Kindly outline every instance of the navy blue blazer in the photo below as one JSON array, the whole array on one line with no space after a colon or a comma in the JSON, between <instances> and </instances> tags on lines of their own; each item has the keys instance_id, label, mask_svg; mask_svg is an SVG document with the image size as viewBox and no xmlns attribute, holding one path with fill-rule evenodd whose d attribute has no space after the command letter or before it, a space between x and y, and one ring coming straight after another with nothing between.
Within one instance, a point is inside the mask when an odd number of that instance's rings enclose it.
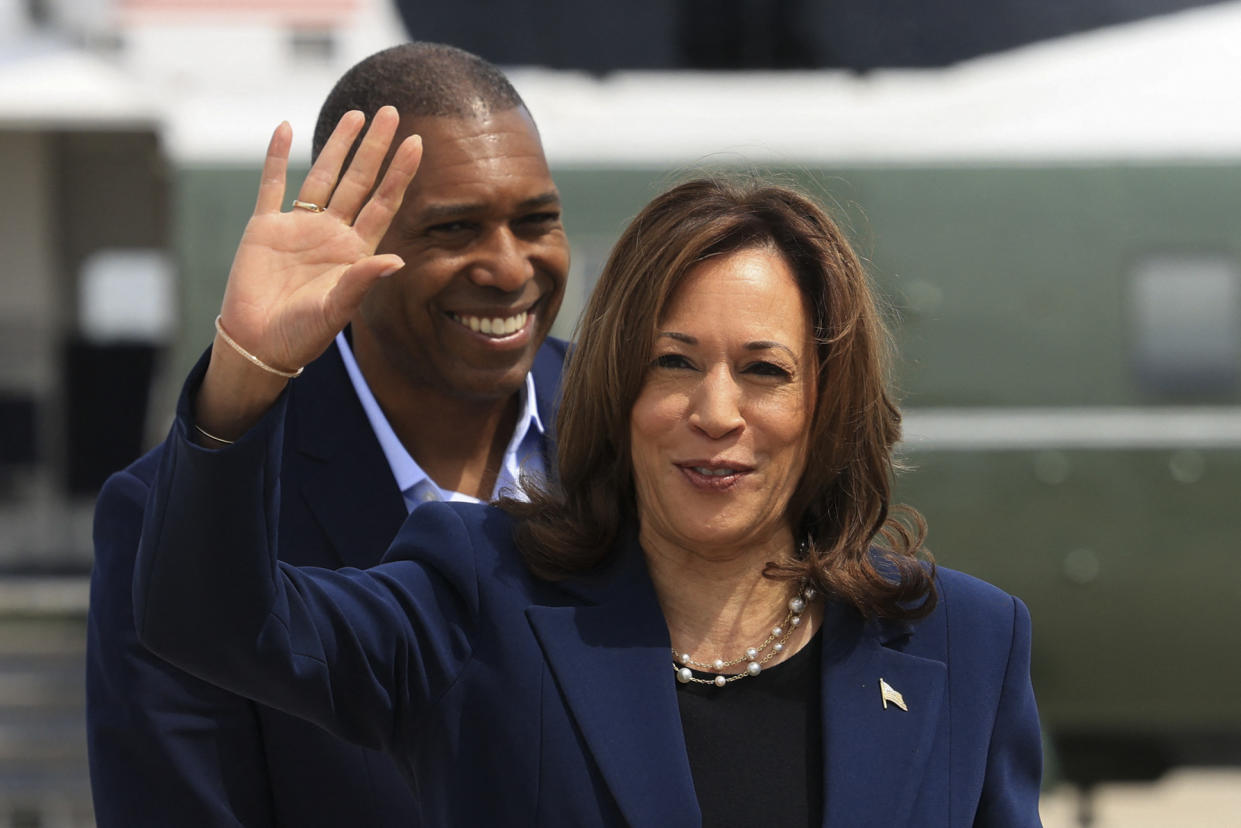
<instances>
[{"instance_id":1,"label":"navy blue blazer","mask_svg":"<svg viewBox=\"0 0 1241 828\"><path fill-rule=\"evenodd\" d=\"M96 818L101 828L145 826L274 826L338 828L344 824L404 828L418 823L415 800L399 769L386 755L348 744L304 721L211 685L155 657L136 640L132 612L132 579L145 506L163 451L160 447L108 480L98 498L95 517L95 555L88 626L87 685L88 744ZM280 558L294 564L332 568L377 564L407 515L403 499L345 370L335 344L287 391L287 418L279 464L284 493L279 512ZM550 426L556 409L566 343L549 340L537 354L534 371L538 407ZM206 370L204 358L191 376Z\"/></svg>"},{"instance_id":2,"label":"navy blue blazer","mask_svg":"<svg viewBox=\"0 0 1241 828\"><path fill-rule=\"evenodd\" d=\"M425 825L694 826L702 823L682 735L668 632L640 551L632 538L619 547L614 565L595 575L552 584L531 576L511 541L511 519L494 507L442 504L419 509L405 522L384 564L368 570L299 569L276 561L274 512L280 499L279 454L283 401L237 444L215 453L192 444L184 398L147 509L134 587L137 632L151 649L211 682L315 722L345 738L392 754L408 779ZM939 570L940 606L915 626L866 621L848 606L830 604L823 624L822 691L825 826L1038 826L1039 727L1028 671L1030 636L1029 616L1021 602L967 575ZM908 710L882 705L880 678L902 694Z\"/></svg>"}]
</instances>

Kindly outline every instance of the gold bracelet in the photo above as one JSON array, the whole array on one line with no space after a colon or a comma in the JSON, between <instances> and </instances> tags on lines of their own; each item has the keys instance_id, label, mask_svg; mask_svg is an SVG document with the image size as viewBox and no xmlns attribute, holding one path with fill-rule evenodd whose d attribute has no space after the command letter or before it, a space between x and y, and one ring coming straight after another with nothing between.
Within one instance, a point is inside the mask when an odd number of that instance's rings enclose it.
<instances>
[{"instance_id":1,"label":"gold bracelet","mask_svg":"<svg viewBox=\"0 0 1241 828\"><path fill-rule=\"evenodd\" d=\"M285 371L269 365L240 346L224 329L222 323L222 315L217 315L215 322L216 330L224 340L228 344L238 353L253 364L265 371L284 378L291 379L300 376L304 370L304 366L298 368L294 371Z\"/></svg>"},{"instance_id":2,"label":"gold bracelet","mask_svg":"<svg viewBox=\"0 0 1241 828\"><path fill-rule=\"evenodd\" d=\"M222 438L210 433L197 424L193 426L200 434L223 445L231 445L235 444L235 441Z\"/></svg>"}]
</instances>

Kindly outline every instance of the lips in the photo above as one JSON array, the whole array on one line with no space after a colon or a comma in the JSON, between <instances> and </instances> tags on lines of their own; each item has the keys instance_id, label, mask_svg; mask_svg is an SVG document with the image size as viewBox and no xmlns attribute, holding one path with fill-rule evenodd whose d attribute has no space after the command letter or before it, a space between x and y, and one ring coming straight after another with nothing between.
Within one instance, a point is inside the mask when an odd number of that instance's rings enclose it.
<instances>
[{"instance_id":1,"label":"lips","mask_svg":"<svg viewBox=\"0 0 1241 828\"><path fill-rule=\"evenodd\" d=\"M692 485L699 489L719 491L728 489L753 470L753 466L727 461L693 460L675 464Z\"/></svg>"}]
</instances>

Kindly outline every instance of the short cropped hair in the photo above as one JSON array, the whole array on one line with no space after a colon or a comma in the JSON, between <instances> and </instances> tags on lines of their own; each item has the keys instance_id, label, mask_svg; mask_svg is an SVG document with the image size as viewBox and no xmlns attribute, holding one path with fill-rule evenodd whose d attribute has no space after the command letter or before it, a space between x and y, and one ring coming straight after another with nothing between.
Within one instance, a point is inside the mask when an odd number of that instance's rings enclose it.
<instances>
[{"instance_id":1,"label":"short cropped hair","mask_svg":"<svg viewBox=\"0 0 1241 828\"><path fill-rule=\"evenodd\" d=\"M482 116L526 105L502 72L493 65L476 55L448 45L428 42L411 42L386 49L369 56L351 68L339 79L321 107L313 138L312 159L317 158L340 118L350 110L361 110L369 122L380 107L394 105L403 117L445 116L462 118Z\"/></svg>"},{"instance_id":2,"label":"short cropped hair","mask_svg":"<svg viewBox=\"0 0 1241 828\"><path fill-rule=\"evenodd\" d=\"M529 486L530 503L501 502L515 518L515 539L530 569L542 578L558 579L606 564L628 527L637 527L637 511L630 440L630 415L647 376L656 326L675 291L694 267L705 260L757 247L777 251L790 266L810 314L818 365L805 468L788 505L787 519L800 544L792 559L768 562L765 575L776 578L805 578L827 594L849 602L867 617L912 618L929 613L936 603L932 568L917 559L926 530L920 514L905 507L889 509L894 470L893 448L900 435L900 414L888 390L890 340L862 265L838 227L813 200L789 188L754 180L698 179L672 188L646 206L622 234L603 270L579 325L581 337L567 365L557 426L559 484L553 493Z\"/></svg>"}]
</instances>

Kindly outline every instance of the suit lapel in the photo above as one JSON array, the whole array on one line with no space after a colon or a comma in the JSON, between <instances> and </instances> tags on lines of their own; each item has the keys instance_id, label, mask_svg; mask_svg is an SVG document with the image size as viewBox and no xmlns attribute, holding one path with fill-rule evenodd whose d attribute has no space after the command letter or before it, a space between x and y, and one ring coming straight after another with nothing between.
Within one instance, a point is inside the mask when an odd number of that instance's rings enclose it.
<instances>
[{"instance_id":1,"label":"suit lapel","mask_svg":"<svg viewBox=\"0 0 1241 828\"><path fill-rule=\"evenodd\" d=\"M531 606L526 613L557 683L610 790L627 822L635 826L665 825L696 826L701 820L686 752L671 663L667 629L639 550L634 545L611 584L583 590L584 595L603 597L603 603L581 606Z\"/></svg>"},{"instance_id":2,"label":"suit lapel","mask_svg":"<svg viewBox=\"0 0 1241 828\"><path fill-rule=\"evenodd\" d=\"M889 636L881 624L864 622L854 611L839 604L831 604L824 622L822 715L824 731L824 825L883 826L911 824L912 808L925 776L943 708L946 668L942 662L911 656L883 645ZM891 702L884 708L880 679L902 695L907 711Z\"/></svg>"},{"instance_id":3,"label":"suit lapel","mask_svg":"<svg viewBox=\"0 0 1241 828\"><path fill-rule=\"evenodd\" d=\"M546 431L547 439L543 440L544 466L551 481L556 481L559 472L555 450L555 430L559 404L563 369L569 343L549 337L536 353L531 372L534 382L537 409Z\"/></svg>"},{"instance_id":4,"label":"suit lapel","mask_svg":"<svg viewBox=\"0 0 1241 828\"><path fill-rule=\"evenodd\" d=\"M627 821L633 825L699 825L701 818L687 758L670 659L669 636L638 546L632 541L615 575L569 589L588 602L584 605L530 607L526 613L558 684L588 746ZM946 666L939 661L909 655L887 646L911 630L878 622L866 622L850 608L835 601L829 604L823 630L821 707L824 757L824 825L858 828L911 824L916 798L932 768L929 763L945 711ZM907 711L891 702L884 708L880 678L901 695Z\"/></svg>"},{"instance_id":5,"label":"suit lapel","mask_svg":"<svg viewBox=\"0 0 1241 828\"><path fill-rule=\"evenodd\" d=\"M296 489L284 492L283 498L301 498L313 521L320 527L331 552L323 561L297 561L324 566L346 566L367 567L377 564L408 514L386 460L350 382L335 344L294 384L286 442L285 463L298 465L294 471L281 476Z\"/></svg>"}]
</instances>

